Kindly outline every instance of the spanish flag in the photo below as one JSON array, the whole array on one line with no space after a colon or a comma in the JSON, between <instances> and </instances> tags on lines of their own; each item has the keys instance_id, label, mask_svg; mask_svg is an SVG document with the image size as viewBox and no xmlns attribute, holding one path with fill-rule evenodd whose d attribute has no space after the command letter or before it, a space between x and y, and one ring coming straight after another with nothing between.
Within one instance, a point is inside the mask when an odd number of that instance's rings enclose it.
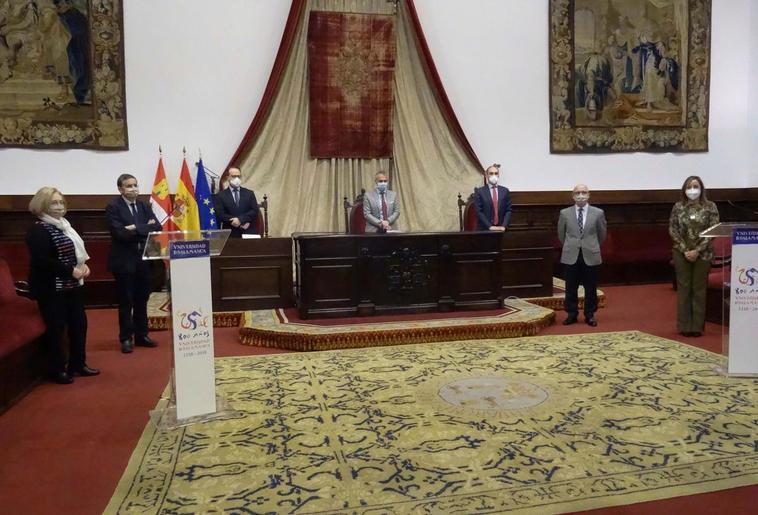
<instances>
[{"instance_id":1,"label":"spanish flag","mask_svg":"<svg viewBox=\"0 0 758 515\"><path fill-rule=\"evenodd\" d=\"M185 158L183 161L177 189L175 196L173 213L171 218L178 230L187 231L200 231L199 209L195 197L195 193L188 166Z\"/></svg>"},{"instance_id":2,"label":"spanish flag","mask_svg":"<svg viewBox=\"0 0 758 515\"><path fill-rule=\"evenodd\" d=\"M172 208L171 198L169 194L169 189L162 158L160 156L150 200L150 204L154 213L162 227L162 231L173 231L175 228L171 218Z\"/></svg>"}]
</instances>

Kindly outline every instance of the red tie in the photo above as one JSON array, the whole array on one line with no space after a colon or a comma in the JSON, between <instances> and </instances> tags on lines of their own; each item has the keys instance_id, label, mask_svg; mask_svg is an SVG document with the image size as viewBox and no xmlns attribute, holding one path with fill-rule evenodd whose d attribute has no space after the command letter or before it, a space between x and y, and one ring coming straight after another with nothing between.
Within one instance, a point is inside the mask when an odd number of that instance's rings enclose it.
<instances>
[{"instance_id":1,"label":"red tie","mask_svg":"<svg viewBox=\"0 0 758 515\"><path fill-rule=\"evenodd\" d=\"M387 205L385 199L385 193L381 192L381 202L382 214L383 220L388 220L388 210Z\"/></svg>"},{"instance_id":2,"label":"red tie","mask_svg":"<svg viewBox=\"0 0 758 515\"><path fill-rule=\"evenodd\" d=\"M499 225L498 206L498 200L497 187L493 186L492 190L493 212L493 225Z\"/></svg>"}]
</instances>

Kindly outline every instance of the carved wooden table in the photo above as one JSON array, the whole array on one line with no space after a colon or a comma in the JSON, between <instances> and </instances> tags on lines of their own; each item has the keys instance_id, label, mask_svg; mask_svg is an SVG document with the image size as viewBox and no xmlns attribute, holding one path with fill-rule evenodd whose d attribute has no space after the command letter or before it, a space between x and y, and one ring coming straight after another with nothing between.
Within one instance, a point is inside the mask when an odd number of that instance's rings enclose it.
<instances>
[{"instance_id":1,"label":"carved wooden table","mask_svg":"<svg viewBox=\"0 0 758 515\"><path fill-rule=\"evenodd\" d=\"M552 267L551 251L548 234L528 237L486 232L425 233L403 233L352 235L323 233L302 233L293 235L296 273L296 300L301 318L341 317L443 311L496 309L502 306L502 299L507 295L530 296L548 295L552 293L551 271ZM510 240L515 241L515 248L507 249ZM510 264L506 267L501 266L504 260Z\"/></svg>"}]
</instances>

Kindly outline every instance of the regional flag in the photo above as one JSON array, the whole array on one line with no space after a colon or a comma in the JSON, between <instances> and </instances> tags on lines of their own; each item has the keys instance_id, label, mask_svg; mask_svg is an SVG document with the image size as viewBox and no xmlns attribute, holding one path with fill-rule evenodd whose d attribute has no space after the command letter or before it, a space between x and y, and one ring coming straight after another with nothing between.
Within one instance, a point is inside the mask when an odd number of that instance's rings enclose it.
<instances>
[{"instance_id":1,"label":"regional flag","mask_svg":"<svg viewBox=\"0 0 758 515\"><path fill-rule=\"evenodd\" d=\"M161 156L158 164L150 199L150 204L154 214L161 225L163 231L169 231L176 230L170 216L173 209L167 180Z\"/></svg>"},{"instance_id":2,"label":"regional flag","mask_svg":"<svg viewBox=\"0 0 758 515\"><path fill-rule=\"evenodd\" d=\"M215 215L215 209L213 201L204 168L201 157L197 166L197 175L195 183L195 197L199 212L200 226L201 230L214 230L219 229Z\"/></svg>"},{"instance_id":3,"label":"regional flag","mask_svg":"<svg viewBox=\"0 0 758 515\"><path fill-rule=\"evenodd\" d=\"M183 161L177 189L174 201L174 208L172 214L172 219L178 230L187 231L200 231L200 225L198 207L195 197L195 193L187 163L185 158Z\"/></svg>"}]
</instances>

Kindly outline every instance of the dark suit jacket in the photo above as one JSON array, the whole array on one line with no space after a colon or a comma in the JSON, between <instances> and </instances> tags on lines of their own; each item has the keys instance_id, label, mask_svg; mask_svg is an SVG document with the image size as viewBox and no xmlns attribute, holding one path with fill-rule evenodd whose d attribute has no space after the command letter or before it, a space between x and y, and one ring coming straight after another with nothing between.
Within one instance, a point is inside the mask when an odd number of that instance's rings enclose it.
<instances>
[{"instance_id":1,"label":"dark suit jacket","mask_svg":"<svg viewBox=\"0 0 758 515\"><path fill-rule=\"evenodd\" d=\"M56 293L56 279L72 279L76 261L64 262L61 258L49 232L39 223L34 223L27 233L26 240L29 251L30 263L28 284L31 297L35 299L48 298Z\"/></svg>"},{"instance_id":2,"label":"dark suit jacket","mask_svg":"<svg viewBox=\"0 0 758 515\"><path fill-rule=\"evenodd\" d=\"M232 188L228 187L216 195L215 202L216 216L221 228L226 229L231 229L231 237L240 237L244 234L257 234L257 219L259 211L259 207L254 192L246 188L241 187L239 194L239 205L235 204L232 193ZM243 225L249 222L250 226L246 230L239 228L232 227L230 220L235 217L239 219L240 223Z\"/></svg>"},{"instance_id":3,"label":"dark suit jacket","mask_svg":"<svg viewBox=\"0 0 758 515\"><path fill-rule=\"evenodd\" d=\"M493 206L491 190L490 186L483 186L475 189L474 194L474 201L476 208L478 230L488 230L493 224ZM509 223L511 215L511 201L508 188L502 186L498 186L498 217L500 226L507 227Z\"/></svg>"},{"instance_id":4,"label":"dark suit jacket","mask_svg":"<svg viewBox=\"0 0 758 515\"><path fill-rule=\"evenodd\" d=\"M142 254L147 236L149 232L161 231L162 227L149 204L139 200L136 202L138 214L136 221L133 217L129 207L121 195L110 201L106 208L106 215L112 239L112 245L108 260L108 270L114 273L135 273L137 266L142 260ZM124 227L133 224L137 226L135 231L128 230ZM155 221L151 224L147 224L150 219Z\"/></svg>"}]
</instances>

